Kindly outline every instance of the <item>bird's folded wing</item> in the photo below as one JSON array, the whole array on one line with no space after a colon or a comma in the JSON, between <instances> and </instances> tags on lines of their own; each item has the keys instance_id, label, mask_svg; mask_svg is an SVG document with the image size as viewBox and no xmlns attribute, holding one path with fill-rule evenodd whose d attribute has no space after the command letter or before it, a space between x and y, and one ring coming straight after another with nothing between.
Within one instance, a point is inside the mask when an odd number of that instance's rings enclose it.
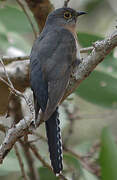
<instances>
[{"instance_id":1,"label":"bird's folded wing","mask_svg":"<svg viewBox=\"0 0 117 180\"><path fill-rule=\"evenodd\" d=\"M76 47L75 40L73 36L68 30L61 28L61 29L48 32L42 40L38 42L38 40L36 41L31 54L31 85L34 93L40 106L40 107L45 109L45 104L47 103L46 112L44 113L49 116L45 118L49 118L49 117L54 111L65 91L69 78L71 71L71 67L76 55ZM48 102L47 102L47 98L48 98Z\"/></svg>"}]
</instances>

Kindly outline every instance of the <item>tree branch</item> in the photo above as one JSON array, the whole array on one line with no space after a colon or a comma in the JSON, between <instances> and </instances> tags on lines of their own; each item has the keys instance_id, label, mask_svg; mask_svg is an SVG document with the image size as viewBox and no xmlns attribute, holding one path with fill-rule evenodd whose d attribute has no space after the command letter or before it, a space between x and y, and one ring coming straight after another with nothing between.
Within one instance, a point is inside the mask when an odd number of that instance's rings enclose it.
<instances>
[{"instance_id":1,"label":"tree branch","mask_svg":"<svg viewBox=\"0 0 117 180\"><path fill-rule=\"evenodd\" d=\"M90 172L96 175L96 176L100 176L100 169L98 165L88 161L89 160L85 159L85 156L82 156L77 153L76 153L72 150L66 147L63 147L65 151L71 154L77 158L78 159L79 159L83 167Z\"/></svg>"},{"instance_id":2,"label":"tree branch","mask_svg":"<svg viewBox=\"0 0 117 180\"><path fill-rule=\"evenodd\" d=\"M42 157L39 153L38 150L35 145L29 144L29 146L32 151L37 158L38 159L39 159L41 163L42 163L44 167L46 167L53 172L52 168L51 167ZM61 174L58 176L60 178L58 179L67 180L65 176Z\"/></svg>"},{"instance_id":3,"label":"tree branch","mask_svg":"<svg viewBox=\"0 0 117 180\"><path fill-rule=\"evenodd\" d=\"M27 56L23 56L13 57L4 57L6 56L1 57L1 58L5 65L14 61L22 61L27 60L28 64L29 62L30 57L28 54ZM88 52L93 50L95 48L93 47L88 47L86 48L82 48L80 49L80 53L88 53Z\"/></svg>"},{"instance_id":4,"label":"tree branch","mask_svg":"<svg viewBox=\"0 0 117 180\"><path fill-rule=\"evenodd\" d=\"M100 41L98 41L95 43L94 44L94 48L90 55L84 59L78 67L77 71L71 79L69 85L65 94L62 100L63 101L67 96L73 92L84 79L89 76L89 75L93 70L110 52L116 45L117 47L117 29L114 33L104 40ZM24 120L23 118L20 122L10 129L9 129L7 134L3 142L0 147L0 162L2 162L2 161L6 154L7 154L18 139L20 137L21 137L26 134L26 131L31 124L32 120L31 118L27 118L26 116ZM6 82L7 84L14 93L24 98L23 94L18 91L14 89ZM28 105L30 109L33 119L34 117L34 108L32 105L31 101L30 100ZM28 103L28 99L24 99L27 101ZM1 79L2 81L2 78Z\"/></svg>"},{"instance_id":5,"label":"tree branch","mask_svg":"<svg viewBox=\"0 0 117 180\"><path fill-rule=\"evenodd\" d=\"M21 57L1 57L1 58L5 65L6 64L5 68L10 78L14 85L14 87L22 92L28 87L29 87L29 65L30 61L29 60L29 56L23 56ZM0 82L0 94L2 94L2 95L0 103L0 114L5 114L7 110L7 106L8 102L9 92L8 88L4 83ZM4 71L2 67L0 67L0 77L6 79L6 77ZM86 48L82 48L81 51L82 52L86 51L85 52L87 53L90 49L90 47Z\"/></svg>"},{"instance_id":6,"label":"tree branch","mask_svg":"<svg viewBox=\"0 0 117 180\"><path fill-rule=\"evenodd\" d=\"M32 180L39 180L39 178L38 174L37 169L34 162L35 162L33 156L32 155L34 154L31 153L28 141L25 141L24 143L24 141L20 139L19 141L22 148L23 148L25 156L29 170L30 178L30 180L34 179Z\"/></svg>"},{"instance_id":7,"label":"tree branch","mask_svg":"<svg viewBox=\"0 0 117 180\"><path fill-rule=\"evenodd\" d=\"M30 57L27 55L28 56L24 56L14 57L4 57L6 56L2 57L1 58L5 65L14 61L20 61L29 60Z\"/></svg>"},{"instance_id":8,"label":"tree branch","mask_svg":"<svg viewBox=\"0 0 117 180\"><path fill-rule=\"evenodd\" d=\"M95 48L93 47L88 47L86 48L82 48L80 49L80 53L88 53L88 52L93 50Z\"/></svg>"},{"instance_id":9,"label":"tree branch","mask_svg":"<svg viewBox=\"0 0 117 180\"><path fill-rule=\"evenodd\" d=\"M16 0L17 2L23 10L32 28L35 38L36 40L37 36L37 33L34 25L30 17L30 16L27 11L25 7L24 8L24 4L19 0Z\"/></svg>"},{"instance_id":10,"label":"tree branch","mask_svg":"<svg viewBox=\"0 0 117 180\"><path fill-rule=\"evenodd\" d=\"M77 70L71 78L69 85L62 100L62 101L75 90L84 79L87 78L97 65L104 60L104 59L117 45L117 29L115 32L108 37L101 41L97 41L93 44L94 48L90 54L90 55L83 59L83 60L78 67Z\"/></svg>"},{"instance_id":11,"label":"tree branch","mask_svg":"<svg viewBox=\"0 0 117 180\"><path fill-rule=\"evenodd\" d=\"M41 32L45 24L46 19L49 13L54 9L52 4L51 4L49 0L44 1L40 0L36 1L32 0L25 0L28 6L32 12L34 16L40 31Z\"/></svg>"},{"instance_id":12,"label":"tree branch","mask_svg":"<svg viewBox=\"0 0 117 180\"><path fill-rule=\"evenodd\" d=\"M32 116L32 120L35 121L34 118L35 120L35 112L34 107L32 102L29 98L19 91L14 88L13 83L12 83L6 70L3 62L1 58L0 61L1 65L2 64L5 74L5 75L7 79L7 81L0 77L1 80L10 88L11 92L17 96L18 96L24 99L26 102L29 108L30 112Z\"/></svg>"},{"instance_id":13,"label":"tree branch","mask_svg":"<svg viewBox=\"0 0 117 180\"><path fill-rule=\"evenodd\" d=\"M17 158L19 162L20 167L21 169L22 177L24 180L28 180L28 178L24 169L24 165L22 161L22 159L18 150L18 148L16 144L15 143L14 147Z\"/></svg>"},{"instance_id":14,"label":"tree branch","mask_svg":"<svg viewBox=\"0 0 117 180\"><path fill-rule=\"evenodd\" d=\"M7 127L6 127L2 124L0 124L0 131L4 133L6 132Z\"/></svg>"},{"instance_id":15,"label":"tree branch","mask_svg":"<svg viewBox=\"0 0 117 180\"><path fill-rule=\"evenodd\" d=\"M79 160L83 167L84 168L88 171L96 175L96 176L100 176L100 169L98 165L91 161L90 163L90 160L87 158L92 157L93 157L94 152L95 151L96 153L96 149L94 150L95 146L97 147L99 144L96 143L98 142L96 142L91 149L94 149L93 150L93 151L91 150L92 151L87 154L88 155L83 156L80 154L75 152L71 149L67 147L64 145L63 144L63 148L64 152L70 153L71 154ZM36 133L37 132L32 132L32 134L38 137L43 141L47 143L47 138L46 138L40 134Z\"/></svg>"}]
</instances>

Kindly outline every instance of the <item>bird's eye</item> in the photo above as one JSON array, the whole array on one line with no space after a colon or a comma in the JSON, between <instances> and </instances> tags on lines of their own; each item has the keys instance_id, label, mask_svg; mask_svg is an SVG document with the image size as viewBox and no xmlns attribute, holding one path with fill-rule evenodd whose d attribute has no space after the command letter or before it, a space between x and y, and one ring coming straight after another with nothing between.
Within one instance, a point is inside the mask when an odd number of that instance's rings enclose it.
<instances>
[{"instance_id":1,"label":"bird's eye","mask_svg":"<svg viewBox=\"0 0 117 180\"><path fill-rule=\"evenodd\" d=\"M72 16L73 15L69 12L67 10L64 14L64 18L66 19L70 19Z\"/></svg>"}]
</instances>

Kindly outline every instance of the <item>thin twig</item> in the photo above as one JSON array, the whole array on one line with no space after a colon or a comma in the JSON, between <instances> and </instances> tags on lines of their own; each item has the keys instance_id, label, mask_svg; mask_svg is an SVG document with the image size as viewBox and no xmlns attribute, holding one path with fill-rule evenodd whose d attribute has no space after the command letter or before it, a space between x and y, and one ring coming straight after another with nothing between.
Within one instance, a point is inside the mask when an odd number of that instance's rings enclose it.
<instances>
[{"instance_id":1,"label":"thin twig","mask_svg":"<svg viewBox=\"0 0 117 180\"><path fill-rule=\"evenodd\" d=\"M95 142L92 146L90 150L87 154L86 157L89 158L93 157L94 155L99 149L101 145L99 140Z\"/></svg>"},{"instance_id":2,"label":"thin twig","mask_svg":"<svg viewBox=\"0 0 117 180\"><path fill-rule=\"evenodd\" d=\"M19 162L20 167L22 175L22 177L24 180L28 180L28 178L25 171L23 162L18 149L17 145L15 143L14 147L17 158Z\"/></svg>"},{"instance_id":3,"label":"thin twig","mask_svg":"<svg viewBox=\"0 0 117 180\"><path fill-rule=\"evenodd\" d=\"M91 47L82 48L80 49L80 53L88 53L88 52L93 50L95 48L91 46Z\"/></svg>"},{"instance_id":4,"label":"thin twig","mask_svg":"<svg viewBox=\"0 0 117 180\"><path fill-rule=\"evenodd\" d=\"M68 107L66 103L65 105L63 102L63 105L64 109L69 121L68 132L64 140L64 144L63 142L64 146L66 146L70 137L73 133L73 131L75 120L78 120L79 118L77 115L78 111L78 107L77 109L75 106L73 112L70 112Z\"/></svg>"},{"instance_id":5,"label":"thin twig","mask_svg":"<svg viewBox=\"0 0 117 180\"><path fill-rule=\"evenodd\" d=\"M49 13L52 12L52 11L54 8L50 0L25 0L25 2L26 2L34 17L36 21L38 26L39 32L42 32L43 28L44 28L45 22Z\"/></svg>"},{"instance_id":6,"label":"thin twig","mask_svg":"<svg viewBox=\"0 0 117 180\"><path fill-rule=\"evenodd\" d=\"M23 149L25 156L28 166L30 174L30 179L33 180L31 179L35 180L39 180L39 178L36 166L35 167L35 162L33 156L33 155L30 150L29 143L26 141L22 141L24 140L19 139L20 144Z\"/></svg>"},{"instance_id":7,"label":"thin twig","mask_svg":"<svg viewBox=\"0 0 117 180\"><path fill-rule=\"evenodd\" d=\"M1 130L4 134L6 131L6 129L9 127L7 127L2 124L0 124L0 132Z\"/></svg>"},{"instance_id":8,"label":"thin twig","mask_svg":"<svg viewBox=\"0 0 117 180\"><path fill-rule=\"evenodd\" d=\"M19 91L17 90L13 87L11 87L11 86L7 81L0 77L1 82L2 81L10 88L11 92L20 97L24 98L29 108L32 115L32 118L30 119L32 119L30 123L33 122L31 123L35 123L35 113L33 105L31 100L26 97L28 96L26 96ZM25 118L24 117L24 119L25 119Z\"/></svg>"},{"instance_id":9,"label":"thin twig","mask_svg":"<svg viewBox=\"0 0 117 180\"><path fill-rule=\"evenodd\" d=\"M67 147L63 147L64 150L69 153L76 157L78 159L79 159L83 167L90 172L96 175L96 176L100 176L100 169L98 165L96 164L91 163L86 160L88 159L85 159L85 156L82 156L77 153L76 153L72 150Z\"/></svg>"},{"instance_id":10,"label":"thin twig","mask_svg":"<svg viewBox=\"0 0 117 180\"><path fill-rule=\"evenodd\" d=\"M23 56L13 57L6 57L4 56L0 58L3 60L4 64L5 64L15 61L20 61L29 60L30 58L28 55L27 56Z\"/></svg>"},{"instance_id":11,"label":"thin twig","mask_svg":"<svg viewBox=\"0 0 117 180\"><path fill-rule=\"evenodd\" d=\"M35 120L35 112L33 104L31 100L25 95L19 91L15 89L10 79L6 70L3 62L1 58L0 61L4 69L5 74L7 78L8 82L2 78L0 77L1 80L10 88L11 92L20 97L24 98L27 104L32 115L32 121L34 124Z\"/></svg>"},{"instance_id":12,"label":"thin twig","mask_svg":"<svg viewBox=\"0 0 117 180\"><path fill-rule=\"evenodd\" d=\"M37 147L33 144L34 145L30 144L29 145L29 146L32 151L37 158L38 159L39 159L41 163L42 163L44 167L46 167L52 171L52 169L50 165L42 158L38 151Z\"/></svg>"},{"instance_id":13,"label":"thin twig","mask_svg":"<svg viewBox=\"0 0 117 180\"><path fill-rule=\"evenodd\" d=\"M13 57L4 57L6 56L1 57L1 58L4 63L5 64L15 61L21 61L28 60L29 62L30 57L28 54L27 56L23 56ZM87 53L95 48L93 47L89 47L85 48L81 48L80 50L80 53Z\"/></svg>"},{"instance_id":14,"label":"thin twig","mask_svg":"<svg viewBox=\"0 0 117 180\"><path fill-rule=\"evenodd\" d=\"M98 166L99 165L94 164L94 165L89 162L88 159L86 161L87 155L86 156L82 156L82 155L75 152L69 148L63 145L63 148L64 152L70 153L71 154L77 158L78 159L79 159L83 167L90 172L96 175L97 176L101 175L100 174L100 170ZM41 139L45 142L47 142L47 139L43 136L38 133L34 132L32 132L32 134L38 136L36 137L40 137L40 139Z\"/></svg>"},{"instance_id":15,"label":"thin twig","mask_svg":"<svg viewBox=\"0 0 117 180\"><path fill-rule=\"evenodd\" d=\"M52 168L51 167L42 157L39 153L38 150L35 145L29 144L30 149L31 149L34 154L40 161L43 165L45 167L46 167L53 172ZM67 178L62 174L61 173L58 177L63 180L67 180Z\"/></svg>"},{"instance_id":16,"label":"thin twig","mask_svg":"<svg viewBox=\"0 0 117 180\"><path fill-rule=\"evenodd\" d=\"M28 143L34 143L41 139L42 138L37 137L36 139L28 141Z\"/></svg>"},{"instance_id":17,"label":"thin twig","mask_svg":"<svg viewBox=\"0 0 117 180\"><path fill-rule=\"evenodd\" d=\"M28 20L29 20L31 26L36 40L37 37L37 33L34 25L31 18L30 17L30 16L25 8L23 3L19 0L16 0L17 2L23 10L25 14L26 15Z\"/></svg>"},{"instance_id":18,"label":"thin twig","mask_svg":"<svg viewBox=\"0 0 117 180\"><path fill-rule=\"evenodd\" d=\"M104 60L104 59L117 45L117 30L108 37L101 41L99 41L95 42L93 51L85 58L83 60L78 67L78 69L76 73L73 77L71 77L69 85L62 100L63 101L68 95L72 93L85 78L89 76L89 75L100 62ZM29 117L27 118L25 117L26 120L22 119L19 123L17 123L15 127L9 129L7 134L3 142L0 147L0 162L1 164L4 158L11 149L15 143L18 139L26 134L26 130L28 129L27 123L30 127L31 123L31 118ZM8 82L8 86L10 86ZM4 79L3 82L5 82ZM34 107L33 108L34 110Z\"/></svg>"},{"instance_id":19,"label":"thin twig","mask_svg":"<svg viewBox=\"0 0 117 180\"><path fill-rule=\"evenodd\" d=\"M8 81L8 82L12 88L14 88L12 82L11 82L7 72L6 71L4 64L1 58L0 61L1 65L2 64L6 77Z\"/></svg>"},{"instance_id":20,"label":"thin twig","mask_svg":"<svg viewBox=\"0 0 117 180\"><path fill-rule=\"evenodd\" d=\"M91 165L88 160L86 161L85 161L88 155L84 156L82 156L82 155L75 152L69 148L63 145L63 149L64 151L69 153L76 157L78 159L79 159L83 167L86 169L90 172L99 176L100 172L99 167L95 165L95 166L94 168L92 163ZM38 137L40 137L40 139L41 139L45 142L47 142L47 139L43 136L39 134L34 132L35 133L31 132Z\"/></svg>"},{"instance_id":21,"label":"thin twig","mask_svg":"<svg viewBox=\"0 0 117 180\"><path fill-rule=\"evenodd\" d=\"M11 87L8 82L1 77L0 76L0 80L4 82L10 89Z\"/></svg>"},{"instance_id":22,"label":"thin twig","mask_svg":"<svg viewBox=\"0 0 117 180\"><path fill-rule=\"evenodd\" d=\"M103 40L99 41L96 41L93 45L94 48L90 54L82 60L82 61L79 65L76 72L71 77L70 82L68 88L67 88L63 98L62 99L63 102L69 94L70 95L80 84L84 79L86 79L99 63L101 63L104 59L117 45L117 30L115 30L112 34Z\"/></svg>"},{"instance_id":23,"label":"thin twig","mask_svg":"<svg viewBox=\"0 0 117 180\"><path fill-rule=\"evenodd\" d=\"M31 134L35 135L36 137L44 141L45 142L47 142L47 138L38 133L34 131L31 131Z\"/></svg>"}]
</instances>

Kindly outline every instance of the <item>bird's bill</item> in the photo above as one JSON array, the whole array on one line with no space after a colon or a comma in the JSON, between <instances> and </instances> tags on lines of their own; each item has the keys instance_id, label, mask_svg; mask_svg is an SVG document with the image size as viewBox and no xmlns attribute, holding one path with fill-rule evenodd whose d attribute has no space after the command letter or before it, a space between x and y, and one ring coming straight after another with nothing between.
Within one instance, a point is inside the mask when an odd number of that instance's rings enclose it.
<instances>
[{"instance_id":1,"label":"bird's bill","mask_svg":"<svg viewBox=\"0 0 117 180\"><path fill-rule=\"evenodd\" d=\"M86 12L80 11L82 12L77 12L77 16L83 15L84 14L88 14Z\"/></svg>"}]
</instances>

